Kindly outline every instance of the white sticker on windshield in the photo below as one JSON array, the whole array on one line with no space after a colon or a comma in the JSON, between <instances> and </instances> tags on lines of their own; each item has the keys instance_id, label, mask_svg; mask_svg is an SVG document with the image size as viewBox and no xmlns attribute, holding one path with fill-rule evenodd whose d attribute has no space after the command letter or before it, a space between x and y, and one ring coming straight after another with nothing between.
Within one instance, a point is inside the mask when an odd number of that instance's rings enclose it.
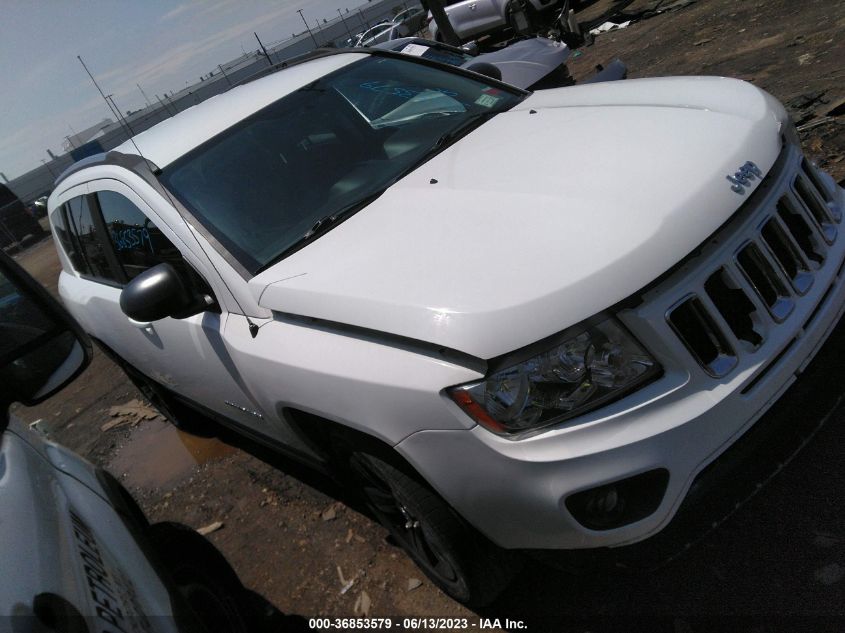
<instances>
[{"instance_id":1,"label":"white sticker on windshield","mask_svg":"<svg viewBox=\"0 0 845 633\"><path fill-rule=\"evenodd\" d=\"M400 52L410 55L417 56L422 56L429 50L428 46L421 45L413 43L408 43Z\"/></svg>"},{"instance_id":2,"label":"white sticker on windshield","mask_svg":"<svg viewBox=\"0 0 845 633\"><path fill-rule=\"evenodd\" d=\"M498 97L496 97L489 94L482 94L476 99L475 104L488 108L492 107L501 99Z\"/></svg>"}]
</instances>

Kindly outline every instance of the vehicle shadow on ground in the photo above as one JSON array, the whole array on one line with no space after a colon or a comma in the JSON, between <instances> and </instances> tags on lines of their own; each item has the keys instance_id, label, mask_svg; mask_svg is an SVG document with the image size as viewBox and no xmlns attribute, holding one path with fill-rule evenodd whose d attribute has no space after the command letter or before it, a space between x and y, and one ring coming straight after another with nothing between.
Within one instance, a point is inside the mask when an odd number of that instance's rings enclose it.
<instances>
[{"instance_id":1,"label":"vehicle shadow on ground","mask_svg":"<svg viewBox=\"0 0 845 633\"><path fill-rule=\"evenodd\" d=\"M845 630L845 607L842 602L845 561L845 506L841 494L845 481L840 454L845 443L845 411L842 406L841 386L832 382L827 387L829 398L818 397L787 413L805 430L816 430L802 450L761 488L751 482L758 492L715 527L708 512L693 517L674 534L670 550L651 547L649 540L634 548L634 556L619 555L591 560L590 556L540 555L538 560L531 561L494 605L479 612L484 617L519 618L536 625L532 628L563 630L602 630L595 625L602 622L613 628L640 624L651 630L694 631ZM567 570L551 569L548 563L573 563ZM675 557L667 561L664 555L673 548ZM728 481L725 492L740 485ZM698 541L684 540L698 534ZM828 408L833 397L836 408Z\"/></svg>"}]
</instances>

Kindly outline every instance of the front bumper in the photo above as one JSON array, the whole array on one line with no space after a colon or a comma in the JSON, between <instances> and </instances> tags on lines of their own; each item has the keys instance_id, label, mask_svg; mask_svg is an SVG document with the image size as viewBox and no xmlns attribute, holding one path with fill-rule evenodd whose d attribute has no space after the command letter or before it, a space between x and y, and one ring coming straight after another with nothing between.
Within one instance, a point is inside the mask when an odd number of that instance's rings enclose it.
<instances>
[{"instance_id":1,"label":"front bumper","mask_svg":"<svg viewBox=\"0 0 845 633\"><path fill-rule=\"evenodd\" d=\"M479 427L466 431L425 431L410 436L396 447L461 515L501 547L528 549L578 549L627 545L647 538L663 530L676 514L701 473L742 436L788 391L823 345L845 311L845 235L840 235L828 249L823 267L816 271L812 286L797 298L788 319L760 327L766 336L757 349L743 348L734 340L737 356L733 369L716 378L700 366L666 320L667 311L737 255L787 190L802 158L796 148L785 149L780 171L769 177L727 227L657 286L643 293L641 304L619 312L620 317L666 369L662 378L629 397L534 437L514 442L494 435ZM570 495L657 469L669 471L668 485L657 508L647 516L618 528L598 530L586 528L566 508ZM698 492L721 466L718 462L695 485ZM767 418L792 410L786 398ZM845 207L845 190L835 188L836 203ZM815 377L802 378L813 394ZM806 399L807 386L790 390L796 392ZM762 421L759 431L778 426Z\"/></svg>"}]
</instances>

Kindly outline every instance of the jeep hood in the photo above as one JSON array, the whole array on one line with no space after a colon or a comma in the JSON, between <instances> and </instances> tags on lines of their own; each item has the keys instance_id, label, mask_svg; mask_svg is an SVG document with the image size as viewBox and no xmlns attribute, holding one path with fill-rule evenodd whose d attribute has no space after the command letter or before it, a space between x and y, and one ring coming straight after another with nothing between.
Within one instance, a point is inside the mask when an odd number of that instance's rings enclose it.
<instances>
[{"instance_id":1,"label":"jeep hood","mask_svg":"<svg viewBox=\"0 0 845 633\"><path fill-rule=\"evenodd\" d=\"M250 288L260 306L284 313L306 316L417 339L484 358L492 358L544 338L597 313L635 293L684 258L726 222L759 184L758 179L738 195L726 178L749 160L768 173L782 148L781 127L788 119L778 101L743 81L719 78L667 78L624 81L542 91L489 121L385 191L380 198L324 236L250 280Z\"/></svg>"}]
</instances>

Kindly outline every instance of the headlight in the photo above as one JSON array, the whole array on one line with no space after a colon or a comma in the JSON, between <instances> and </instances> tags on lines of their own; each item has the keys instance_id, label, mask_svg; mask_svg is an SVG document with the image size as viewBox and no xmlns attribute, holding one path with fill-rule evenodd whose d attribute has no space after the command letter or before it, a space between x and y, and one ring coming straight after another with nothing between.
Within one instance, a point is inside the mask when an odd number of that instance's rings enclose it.
<instances>
[{"instance_id":1,"label":"headlight","mask_svg":"<svg viewBox=\"0 0 845 633\"><path fill-rule=\"evenodd\" d=\"M450 388L447 392L457 404L480 424L497 434L512 436L552 425L618 398L661 374L660 365L615 318L609 318L595 325L591 325L568 337L548 351L496 371L482 381Z\"/></svg>"}]
</instances>

